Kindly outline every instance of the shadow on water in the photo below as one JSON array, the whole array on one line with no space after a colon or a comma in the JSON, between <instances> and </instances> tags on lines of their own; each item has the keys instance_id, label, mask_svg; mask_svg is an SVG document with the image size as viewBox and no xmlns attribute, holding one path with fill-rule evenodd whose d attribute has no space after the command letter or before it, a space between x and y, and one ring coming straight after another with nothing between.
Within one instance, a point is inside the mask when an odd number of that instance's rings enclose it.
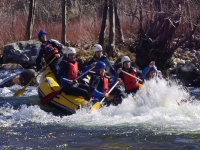
<instances>
[{"instance_id":1,"label":"shadow on water","mask_svg":"<svg viewBox=\"0 0 200 150\"><path fill-rule=\"evenodd\" d=\"M37 105L41 108L40 109L48 113L51 113L56 116L63 116L63 114L58 110L48 106L48 105L43 106L40 104L40 100L38 96L36 94L35 96L21 97L0 97L0 107L11 107L15 110L21 109L22 105L26 105L27 107Z\"/></svg>"}]
</instances>

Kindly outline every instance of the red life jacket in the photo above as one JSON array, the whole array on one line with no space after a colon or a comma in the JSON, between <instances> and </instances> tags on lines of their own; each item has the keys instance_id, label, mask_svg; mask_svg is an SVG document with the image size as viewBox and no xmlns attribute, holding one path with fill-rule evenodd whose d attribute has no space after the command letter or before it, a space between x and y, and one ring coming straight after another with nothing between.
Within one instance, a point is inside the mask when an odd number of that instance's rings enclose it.
<instances>
[{"instance_id":1,"label":"red life jacket","mask_svg":"<svg viewBox=\"0 0 200 150\"><path fill-rule=\"evenodd\" d=\"M100 77L103 81L102 93L108 93L109 85L108 78L104 77ZM92 98L91 90L90 86L89 87L90 95ZM98 89L96 90L101 90L99 88L100 88L99 86ZM88 84L91 85L91 84L92 83ZM91 83L91 80L90 81Z\"/></svg>"},{"instance_id":2,"label":"red life jacket","mask_svg":"<svg viewBox=\"0 0 200 150\"><path fill-rule=\"evenodd\" d=\"M125 87L126 92L128 90L129 90L137 88L139 88L139 84L136 78L134 78L124 73L123 72L123 76L124 82L123 80ZM136 76L136 73L132 70L130 73L131 75Z\"/></svg>"},{"instance_id":3,"label":"red life jacket","mask_svg":"<svg viewBox=\"0 0 200 150\"><path fill-rule=\"evenodd\" d=\"M51 44L47 42L46 44L42 46L42 48L44 51L44 59L47 60L53 56L54 55L58 53L59 52L57 48L53 47L52 44Z\"/></svg>"},{"instance_id":4,"label":"red life jacket","mask_svg":"<svg viewBox=\"0 0 200 150\"><path fill-rule=\"evenodd\" d=\"M108 93L108 91L109 87L107 86L109 86L108 79L109 78L103 77L102 80L103 80L103 84L102 93Z\"/></svg>"},{"instance_id":5,"label":"red life jacket","mask_svg":"<svg viewBox=\"0 0 200 150\"><path fill-rule=\"evenodd\" d=\"M69 64L69 69L67 75L67 79L72 80L76 79L78 76L78 64L76 61L74 64L70 62L66 62Z\"/></svg>"}]
</instances>

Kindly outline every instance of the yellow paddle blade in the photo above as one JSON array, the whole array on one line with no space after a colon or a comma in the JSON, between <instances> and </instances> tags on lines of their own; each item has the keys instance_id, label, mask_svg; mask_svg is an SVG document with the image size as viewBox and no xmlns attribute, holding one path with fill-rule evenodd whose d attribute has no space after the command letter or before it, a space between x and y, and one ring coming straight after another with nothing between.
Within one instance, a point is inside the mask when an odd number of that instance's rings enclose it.
<instances>
[{"instance_id":1,"label":"yellow paddle blade","mask_svg":"<svg viewBox=\"0 0 200 150\"><path fill-rule=\"evenodd\" d=\"M90 112L91 113L92 113L100 109L101 105L101 103L99 102L97 102L91 107Z\"/></svg>"},{"instance_id":2,"label":"yellow paddle blade","mask_svg":"<svg viewBox=\"0 0 200 150\"><path fill-rule=\"evenodd\" d=\"M16 92L15 92L14 96L19 96L23 95L23 94L25 90L25 88L23 88L21 89Z\"/></svg>"},{"instance_id":3,"label":"yellow paddle blade","mask_svg":"<svg viewBox=\"0 0 200 150\"><path fill-rule=\"evenodd\" d=\"M144 85L140 84L139 85L139 89L142 89L142 86Z\"/></svg>"}]
</instances>

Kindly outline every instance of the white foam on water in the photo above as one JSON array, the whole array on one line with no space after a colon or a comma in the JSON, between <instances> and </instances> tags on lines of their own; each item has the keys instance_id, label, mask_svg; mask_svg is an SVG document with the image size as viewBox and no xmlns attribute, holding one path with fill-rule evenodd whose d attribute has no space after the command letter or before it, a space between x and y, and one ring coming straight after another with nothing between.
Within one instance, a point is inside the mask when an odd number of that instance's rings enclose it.
<instances>
[{"instance_id":1,"label":"white foam on water","mask_svg":"<svg viewBox=\"0 0 200 150\"><path fill-rule=\"evenodd\" d=\"M42 110L38 105L31 106L23 105L22 103L21 107L16 110L10 105L5 105L0 107L0 127L4 126L21 125L26 122L32 122L44 124L57 124L70 127L84 127L95 128L109 126L144 126L148 127L159 128L163 131L179 131L183 132L200 131L200 105L199 101L190 96L182 87L182 86L175 83L168 84L165 80L152 80L144 83L142 89L137 92L134 98L130 95L125 99L123 100L122 104L116 106L102 107L99 111L89 114L89 107L80 109L74 114L70 116L55 116ZM22 87L18 86L12 86L14 87L0 89L1 96L4 95L9 96ZM37 87L28 87L24 94L27 98L32 95L37 95ZM178 105L182 100L186 101ZM190 103L191 98L194 102Z\"/></svg>"}]
</instances>

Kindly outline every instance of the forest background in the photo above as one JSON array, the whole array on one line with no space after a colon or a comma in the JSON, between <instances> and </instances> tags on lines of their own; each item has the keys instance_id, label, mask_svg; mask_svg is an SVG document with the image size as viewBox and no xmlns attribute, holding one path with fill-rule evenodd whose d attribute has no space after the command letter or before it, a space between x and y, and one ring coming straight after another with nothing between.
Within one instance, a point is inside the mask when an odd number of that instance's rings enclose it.
<instances>
[{"instance_id":1,"label":"forest background","mask_svg":"<svg viewBox=\"0 0 200 150\"><path fill-rule=\"evenodd\" d=\"M32 39L37 39L37 34L39 30L43 29L47 31L48 38L52 38L62 42L66 46L71 46L78 47L81 49L86 49L86 45L91 45L97 43L102 44L109 58L117 58L121 54L126 54L129 52L136 54L136 62L139 67L143 69L151 60L155 60L158 66L162 71L172 66L172 56L178 48L200 49L200 30L199 26L200 16L200 0L116 0L1 0L0 5L0 51L3 56L3 48L6 44L18 41L22 41Z\"/></svg>"}]
</instances>

